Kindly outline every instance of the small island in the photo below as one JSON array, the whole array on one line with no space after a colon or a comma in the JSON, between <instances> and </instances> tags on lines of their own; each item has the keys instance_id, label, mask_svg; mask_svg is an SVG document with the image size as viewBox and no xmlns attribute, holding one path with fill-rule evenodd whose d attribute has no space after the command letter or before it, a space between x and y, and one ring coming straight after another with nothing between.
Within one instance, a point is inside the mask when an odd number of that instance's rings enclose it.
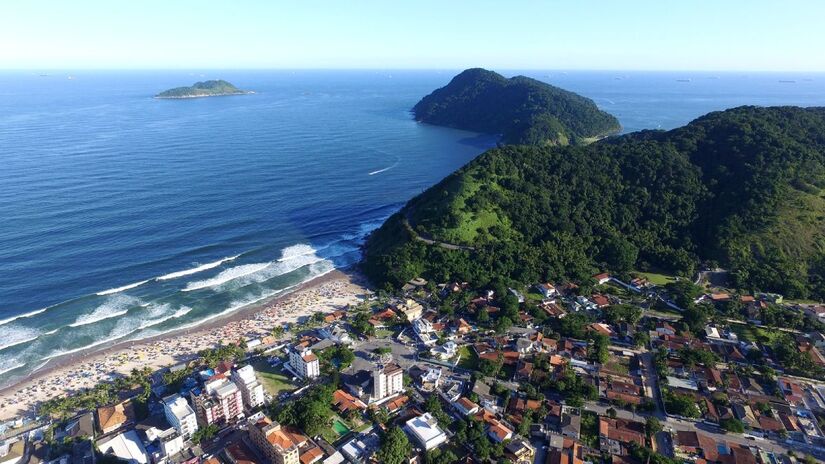
<instances>
[{"instance_id":1,"label":"small island","mask_svg":"<svg viewBox=\"0 0 825 464\"><path fill-rule=\"evenodd\" d=\"M239 89L232 84L224 80L207 80L209 81L198 82L188 87L179 87L167 90L156 95L155 98L164 99L175 99L196 98L220 96L243 95L254 93L254 92Z\"/></svg>"},{"instance_id":2,"label":"small island","mask_svg":"<svg viewBox=\"0 0 825 464\"><path fill-rule=\"evenodd\" d=\"M502 134L502 143L528 145L577 145L586 144L620 131L621 126L615 117L599 109L593 101L582 96L531 78L519 76L508 79L497 73L479 68L464 70L452 79L449 84L424 97L413 109L414 118L420 122L491 134Z\"/></svg>"}]
</instances>

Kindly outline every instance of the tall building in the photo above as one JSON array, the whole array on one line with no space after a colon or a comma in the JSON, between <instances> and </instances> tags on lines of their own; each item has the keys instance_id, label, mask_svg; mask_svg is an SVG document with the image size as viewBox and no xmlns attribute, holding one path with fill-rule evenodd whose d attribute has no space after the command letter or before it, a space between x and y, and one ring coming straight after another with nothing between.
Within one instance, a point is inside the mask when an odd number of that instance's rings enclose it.
<instances>
[{"instance_id":1,"label":"tall building","mask_svg":"<svg viewBox=\"0 0 825 464\"><path fill-rule=\"evenodd\" d=\"M280 424L264 416L261 420L249 428L249 435L251 440L260 451L274 464L300 464L299 455L299 437L282 428Z\"/></svg>"},{"instance_id":2,"label":"tall building","mask_svg":"<svg viewBox=\"0 0 825 464\"><path fill-rule=\"evenodd\" d=\"M199 424L203 426L215 423L230 421L243 415L243 402L241 390L232 382L223 375L219 375L206 383L203 391L191 391L192 402L195 406L196 416Z\"/></svg>"},{"instance_id":3,"label":"tall building","mask_svg":"<svg viewBox=\"0 0 825 464\"><path fill-rule=\"evenodd\" d=\"M386 365L378 365L373 372L373 397L374 401L379 401L403 391L403 371L397 364L388 364Z\"/></svg>"},{"instance_id":4,"label":"tall building","mask_svg":"<svg viewBox=\"0 0 825 464\"><path fill-rule=\"evenodd\" d=\"M198 426L195 412L184 398L178 394L174 394L163 399L164 414L169 424L173 426L178 433L186 440L190 438L198 428Z\"/></svg>"},{"instance_id":5,"label":"tall building","mask_svg":"<svg viewBox=\"0 0 825 464\"><path fill-rule=\"evenodd\" d=\"M251 409L260 406L264 404L264 394L263 387L258 381L252 366L248 365L232 372L231 378L241 391L244 404Z\"/></svg>"},{"instance_id":6,"label":"tall building","mask_svg":"<svg viewBox=\"0 0 825 464\"><path fill-rule=\"evenodd\" d=\"M306 378L317 378L320 374L320 365L317 356L313 354L311 349L300 345L295 345L290 351L290 364L299 376Z\"/></svg>"}]
</instances>

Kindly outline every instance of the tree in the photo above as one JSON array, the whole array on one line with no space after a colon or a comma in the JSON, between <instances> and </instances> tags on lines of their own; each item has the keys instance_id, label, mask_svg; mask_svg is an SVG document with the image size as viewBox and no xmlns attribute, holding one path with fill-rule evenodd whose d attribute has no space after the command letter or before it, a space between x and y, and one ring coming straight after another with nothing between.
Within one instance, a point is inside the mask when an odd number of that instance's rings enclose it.
<instances>
[{"instance_id":1,"label":"tree","mask_svg":"<svg viewBox=\"0 0 825 464\"><path fill-rule=\"evenodd\" d=\"M204 441L208 441L212 439L217 434L218 430L217 425L213 424L206 425L208 426L198 428L198 430L194 432L191 439L193 443L198 444Z\"/></svg>"},{"instance_id":2,"label":"tree","mask_svg":"<svg viewBox=\"0 0 825 464\"><path fill-rule=\"evenodd\" d=\"M401 464L405 463L412 449L412 447L406 434L398 427L392 427L383 435L380 449L377 451L376 456L379 462L389 464Z\"/></svg>"},{"instance_id":3,"label":"tree","mask_svg":"<svg viewBox=\"0 0 825 464\"><path fill-rule=\"evenodd\" d=\"M610 418L615 419L617 416L617 411L615 408L611 407L606 410L606 413Z\"/></svg>"},{"instance_id":4,"label":"tree","mask_svg":"<svg viewBox=\"0 0 825 464\"><path fill-rule=\"evenodd\" d=\"M657 417L652 416L646 417L645 425L645 429L648 436L651 437L663 430L663 428L660 422Z\"/></svg>"},{"instance_id":5,"label":"tree","mask_svg":"<svg viewBox=\"0 0 825 464\"><path fill-rule=\"evenodd\" d=\"M745 429L743 421L730 417L732 418L728 418L720 420L720 425L725 431L733 433L743 433Z\"/></svg>"}]
</instances>

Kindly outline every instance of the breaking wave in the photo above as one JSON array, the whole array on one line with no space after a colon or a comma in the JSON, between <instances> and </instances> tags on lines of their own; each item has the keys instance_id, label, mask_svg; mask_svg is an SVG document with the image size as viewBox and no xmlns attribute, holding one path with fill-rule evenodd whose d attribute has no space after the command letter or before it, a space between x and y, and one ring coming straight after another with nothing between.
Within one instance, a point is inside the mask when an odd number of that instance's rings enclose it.
<instances>
[{"instance_id":1,"label":"breaking wave","mask_svg":"<svg viewBox=\"0 0 825 464\"><path fill-rule=\"evenodd\" d=\"M111 298L99 306L91 313L82 315L77 318L75 322L69 324L69 327L77 327L95 323L104 320L125 315L131 307L139 304L139 300L123 295L119 295Z\"/></svg>"},{"instance_id":2,"label":"breaking wave","mask_svg":"<svg viewBox=\"0 0 825 464\"><path fill-rule=\"evenodd\" d=\"M25 343L33 341L39 337L40 333L38 330L20 326L10 326L0 327L0 350L2 350Z\"/></svg>"},{"instance_id":3,"label":"breaking wave","mask_svg":"<svg viewBox=\"0 0 825 464\"><path fill-rule=\"evenodd\" d=\"M6 319L0 320L0 326L7 324L18 319L31 317L44 312L49 309L48 306L47 308L43 308L26 313L14 316Z\"/></svg>"},{"instance_id":4,"label":"breaking wave","mask_svg":"<svg viewBox=\"0 0 825 464\"><path fill-rule=\"evenodd\" d=\"M270 261L266 263L259 263L236 266L223 271L213 278L189 283L182 291L187 292L220 285L239 278L264 270L272 264Z\"/></svg>"},{"instance_id":5,"label":"breaking wave","mask_svg":"<svg viewBox=\"0 0 825 464\"><path fill-rule=\"evenodd\" d=\"M117 293L134 288L135 288L151 281L151 279L146 280L127 285L120 287L110 289L96 293L99 296L103 296Z\"/></svg>"},{"instance_id":6,"label":"breaking wave","mask_svg":"<svg viewBox=\"0 0 825 464\"><path fill-rule=\"evenodd\" d=\"M161 281L169 280L190 275L218 267L224 263L237 259L241 255L234 255L236 256L227 257L217 261L205 264L186 270L173 272L156 278L156 280Z\"/></svg>"}]
</instances>

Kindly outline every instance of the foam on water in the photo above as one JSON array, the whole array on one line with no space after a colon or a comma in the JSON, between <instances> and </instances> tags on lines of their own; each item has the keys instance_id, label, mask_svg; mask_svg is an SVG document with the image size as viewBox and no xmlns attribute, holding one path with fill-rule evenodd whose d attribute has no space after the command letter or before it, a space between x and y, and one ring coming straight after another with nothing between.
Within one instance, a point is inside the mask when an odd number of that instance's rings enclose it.
<instances>
[{"instance_id":1,"label":"foam on water","mask_svg":"<svg viewBox=\"0 0 825 464\"><path fill-rule=\"evenodd\" d=\"M8 325L4 326L0 326L0 350L2 350L25 343L36 340L39 337L40 333L37 329L14 325Z\"/></svg>"},{"instance_id":2,"label":"foam on water","mask_svg":"<svg viewBox=\"0 0 825 464\"><path fill-rule=\"evenodd\" d=\"M6 362L0 362L0 374L4 374L20 368L25 366L27 364L23 362L14 362L10 364Z\"/></svg>"},{"instance_id":3,"label":"foam on water","mask_svg":"<svg viewBox=\"0 0 825 464\"><path fill-rule=\"evenodd\" d=\"M205 264L189 269L170 273L156 278L156 280L161 281L169 280L190 275L218 267L224 263L237 259L241 255L234 255L236 256L227 257L217 261Z\"/></svg>"},{"instance_id":4,"label":"foam on water","mask_svg":"<svg viewBox=\"0 0 825 464\"><path fill-rule=\"evenodd\" d=\"M241 265L230 268L223 271L213 278L199 281L191 282L181 291L187 292L221 285L236 279L259 272L269 267L272 263L260 263Z\"/></svg>"},{"instance_id":5,"label":"foam on water","mask_svg":"<svg viewBox=\"0 0 825 464\"><path fill-rule=\"evenodd\" d=\"M95 323L104 320L125 315L131 307L138 306L141 300L123 295L118 295L108 299L91 313L82 315L77 318L75 322L69 324L69 327L77 327Z\"/></svg>"},{"instance_id":6,"label":"foam on water","mask_svg":"<svg viewBox=\"0 0 825 464\"><path fill-rule=\"evenodd\" d=\"M110 289L96 293L99 296L103 296L122 292L131 289L135 288L151 281L151 279L146 280L130 284L120 287Z\"/></svg>"},{"instance_id":7,"label":"foam on water","mask_svg":"<svg viewBox=\"0 0 825 464\"><path fill-rule=\"evenodd\" d=\"M284 248L278 262L282 262L287 260L301 256L307 255L311 255L315 254L317 250L311 246L306 244L297 244Z\"/></svg>"},{"instance_id":8,"label":"foam on water","mask_svg":"<svg viewBox=\"0 0 825 464\"><path fill-rule=\"evenodd\" d=\"M172 314L162 317L158 319L151 319L144 322L139 326L139 331L162 323L172 319L176 319L184 316L190 312L192 308L184 306L179 309Z\"/></svg>"}]
</instances>

